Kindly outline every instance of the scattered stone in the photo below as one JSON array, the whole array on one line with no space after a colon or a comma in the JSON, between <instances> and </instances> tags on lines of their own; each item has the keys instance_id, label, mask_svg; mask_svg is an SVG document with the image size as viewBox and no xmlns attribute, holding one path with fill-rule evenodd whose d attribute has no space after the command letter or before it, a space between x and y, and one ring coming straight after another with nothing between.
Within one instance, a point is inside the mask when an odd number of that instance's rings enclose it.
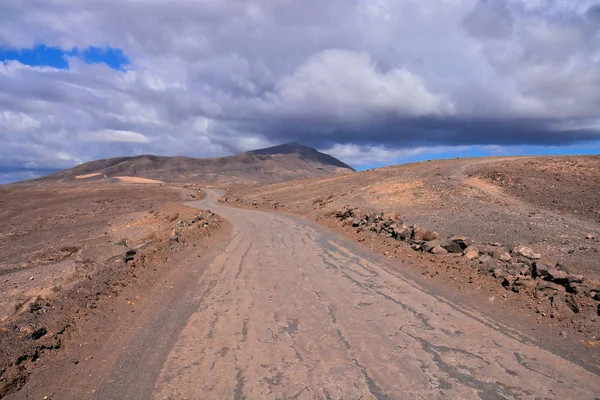
<instances>
[{"instance_id":1,"label":"scattered stone","mask_svg":"<svg viewBox=\"0 0 600 400\"><path fill-rule=\"evenodd\" d=\"M430 252L435 248L439 246L440 247L442 246L444 242L439 240L434 240L426 242L421 246L421 250L424 252Z\"/></svg>"},{"instance_id":2,"label":"scattered stone","mask_svg":"<svg viewBox=\"0 0 600 400\"><path fill-rule=\"evenodd\" d=\"M578 275L568 274L566 278L569 284L569 285L576 284L582 284L584 280L584 276L582 275Z\"/></svg>"},{"instance_id":3,"label":"scattered stone","mask_svg":"<svg viewBox=\"0 0 600 400\"><path fill-rule=\"evenodd\" d=\"M494 259L490 256L486 254L479 256L479 260L480 264L487 264Z\"/></svg>"},{"instance_id":4,"label":"scattered stone","mask_svg":"<svg viewBox=\"0 0 600 400\"><path fill-rule=\"evenodd\" d=\"M501 261L505 262L509 262L512 261L512 258L508 251L502 251L498 253L500 254L494 254L494 258L496 258Z\"/></svg>"},{"instance_id":5,"label":"scattered stone","mask_svg":"<svg viewBox=\"0 0 600 400\"><path fill-rule=\"evenodd\" d=\"M409 241L412 235L412 228L408 227L409 226L402 225L402 226L393 230L394 238L399 241Z\"/></svg>"},{"instance_id":6,"label":"scattered stone","mask_svg":"<svg viewBox=\"0 0 600 400\"><path fill-rule=\"evenodd\" d=\"M433 254L447 254L448 252L447 250L442 247L442 246L439 245L435 247L429 251Z\"/></svg>"},{"instance_id":7,"label":"scattered stone","mask_svg":"<svg viewBox=\"0 0 600 400\"><path fill-rule=\"evenodd\" d=\"M131 249L127 251L124 256L124 262L127 263L130 261L133 261L135 256L137 253L137 251L135 249Z\"/></svg>"},{"instance_id":8,"label":"scattered stone","mask_svg":"<svg viewBox=\"0 0 600 400\"><path fill-rule=\"evenodd\" d=\"M513 255L520 256L530 259L534 260L542 258L540 254L536 253L529 247L522 245L518 245L512 251Z\"/></svg>"},{"instance_id":9,"label":"scattered stone","mask_svg":"<svg viewBox=\"0 0 600 400\"><path fill-rule=\"evenodd\" d=\"M463 253L463 256L470 260L472 260L478 258L479 254L479 253L478 249L472 246L470 246L466 248Z\"/></svg>"},{"instance_id":10,"label":"scattered stone","mask_svg":"<svg viewBox=\"0 0 600 400\"><path fill-rule=\"evenodd\" d=\"M560 336L565 337L567 336L567 334L564 330L560 332Z\"/></svg>"},{"instance_id":11,"label":"scattered stone","mask_svg":"<svg viewBox=\"0 0 600 400\"><path fill-rule=\"evenodd\" d=\"M533 290L536 286L536 284L535 280L529 277L519 276L513 284L512 289L514 292L518 293L524 290L529 289Z\"/></svg>"},{"instance_id":12,"label":"scattered stone","mask_svg":"<svg viewBox=\"0 0 600 400\"><path fill-rule=\"evenodd\" d=\"M555 284L551 282L545 281L538 281L535 288L535 294L536 298L544 297L545 296L552 295L556 293L562 293L566 291L565 287L560 285Z\"/></svg>"},{"instance_id":13,"label":"scattered stone","mask_svg":"<svg viewBox=\"0 0 600 400\"><path fill-rule=\"evenodd\" d=\"M422 230L424 231L421 234L421 240L429 241L433 241L441 239L441 235L438 232L426 230Z\"/></svg>"},{"instance_id":14,"label":"scattered stone","mask_svg":"<svg viewBox=\"0 0 600 400\"><path fill-rule=\"evenodd\" d=\"M495 270L494 268L492 275L497 279L503 279L505 278L507 274L504 270L500 268L496 268Z\"/></svg>"},{"instance_id":15,"label":"scattered stone","mask_svg":"<svg viewBox=\"0 0 600 400\"><path fill-rule=\"evenodd\" d=\"M463 250L470 246L471 242L469 238L465 236L453 236L448 239L449 242L454 242L460 246L461 250ZM456 252L460 254L460 251Z\"/></svg>"},{"instance_id":16,"label":"scattered stone","mask_svg":"<svg viewBox=\"0 0 600 400\"><path fill-rule=\"evenodd\" d=\"M412 232L411 239L414 241L418 241L423 240L422 235L423 235L423 231L422 228L417 225L413 225L412 228Z\"/></svg>"},{"instance_id":17,"label":"scattered stone","mask_svg":"<svg viewBox=\"0 0 600 400\"><path fill-rule=\"evenodd\" d=\"M533 265L533 276L541 279L545 279L549 274L549 270L553 267L545 263L539 261L535 261Z\"/></svg>"},{"instance_id":18,"label":"scattered stone","mask_svg":"<svg viewBox=\"0 0 600 400\"><path fill-rule=\"evenodd\" d=\"M444 243L446 244L441 245L450 253L458 254L462 253L464 249L459 242L450 239Z\"/></svg>"},{"instance_id":19,"label":"scattered stone","mask_svg":"<svg viewBox=\"0 0 600 400\"><path fill-rule=\"evenodd\" d=\"M576 296L571 295L567 295L565 298L565 304L575 313L579 313L581 308L579 303L575 297Z\"/></svg>"},{"instance_id":20,"label":"scattered stone","mask_svg":"<svg viewBox=\"0 0 600 400\"><path fill-rule=\"evenodd\" d=\"M545 280L560 284L568 284L568 273L555 267L549 265L542 262L536 261L533 265L533 276ZM580 277L577 276L573 276L576 280ZM581 281L583 281L583 277L581 277Z\"/></svg>"},{"instance_id":21,"label":"scattered stone","mask_svg":"<svg viewBox=\"0 0 600 400\"><path fill-rule=\"evenodd\" d=\"M585 239L589 240L593 240L597 238L596 237L590 233L589 235L588 233Z\"/></svg>"},{"instance_id":22,"label":"scattered stone","mask_svg":"<svg viewBox=\"0 0 600 400\"><path fill-rule=\"evenodd\" d=\"M127 246L127 243L125 238L122 239L116 243L116 245L123 246Z\"/></svg>"},{"instance_id":23,"label":"scattered stone","mask_svg":"<svg viewBox=\"0 0 600 400\"><path fill-rule=\"evenodd\" d=\"M482 266L479 270L483 270L486 273L490 273L494 271L494 270L498 268L498 265L494 259L488 255L484 255L479 257L479 261Z\"/></svg>"},{"instance_id":24,"label":"scattered stone","mask_svg":"<svg viewBox=\"0 0 600 400\"><path fill-rule=\"evenodd\" d=\"M46 335L48 331L45 327L39 327L32 332L30 336L29 336L31 340L37 340Z\"/></svg>"},{"instance_id":25,"label":"scattered stone","mask_svg":"<svg viewBox=\"0 0 600 400\"><path fill-rule=\"evenodd\" d=\"M525 276L530 276L532 275L531 270L529 266L523 263L511 263L507 268L509 273L516 276L518 275Z\"/></svg>"},{"instance_id":26,"label":"scattered stone","mask_svg":"<svg viewBox=\"0 0 600 400\"><path fill-rule=\"evenodd\" d=\"M502 286L506 288L506 289L510 289L513 284L514 283L516 278L514 276L507 274L504 278L502 282Z\"/></svg>"},{"instance_id":27,"label":"scattered stone","mask_svg":"<svg viewBox=\"0 0 600 400\"><path fill-rule=\"evenodd\" d=\"M567 291L574 294L587 296L592 297L593 297L591 293L590 287L584 284L573 283L569 283L569 286L567 287Z\"/></svg>"}]
</instances>

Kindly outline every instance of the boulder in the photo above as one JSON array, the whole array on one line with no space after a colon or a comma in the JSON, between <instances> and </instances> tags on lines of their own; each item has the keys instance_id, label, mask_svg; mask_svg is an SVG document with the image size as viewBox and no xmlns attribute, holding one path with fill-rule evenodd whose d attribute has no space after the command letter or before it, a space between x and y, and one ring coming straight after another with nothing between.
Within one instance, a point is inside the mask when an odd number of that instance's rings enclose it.
<instances>
[{"instance_id":1,"label":"boulder","mask_svg":"<svg viewBox=\"0 0 600 400\"><path fill-rule=\"evenodd\" d=\"M439 245L430 250L430 252L433 254L447 254L448 252L447 250L442 247L442 246Z\"/></svg>"},{"instance_id":2,"label":"boulder","mask_svg":"<svg viewBox=\"0 0 600 400\"><path fill-rule=\"evenodd\" d=\"M575 312L572 307L572 304L569 304L567 298L563 293L556 293L550 297L550 302L552 311L551 316L559 321L564 320L569 317Z\"/></svg>"},{"instance_id":3,"label":"boulder","mask_svg":"<svg viewBox=\"0 0 600 400\"><path fill-rule=\"evenodd\" d=\"M425 242L421 245L420 250L424 252L429 252L434 248L437 246L439 246L443 243L442 242L438 240L435 240L431 241Z\"/></svg>"},{"instance_id":4,"label":"boulder","mask_svg":"<svg viewBox=\"0 0 600 400\"><path fill-rule=\"evenodd\" d=\"M346 219L350 217L353 217L354 213L354 209L351 208L347 206L341 209L336 212L336 217L339 219Z\"/></svg>"},{"instance_id":5,"label":"boulder","mask_svg":"<svg viewBox=\"0 0 600 400\"><path fill-rule=\"evenodd\" d=\"M441 235L437 232L428 230L423 230L421 234L421 236L422 240L427 241L439 240L441 239Z\"/></svg>"},{"instance_id":6,"label":"boulder","mask_svg":"<svg viewBox=\"0 0 600 400\"><path fill-rule=\"evenodd\" d=\"M533 269L532 267L533 276L541 279L545 279L549 274L549 270L553 268L553 267L547 264L540 261L537 261L533 263Z\"/></svg>"},{"instance_id":7,"label":"boulder","mask_svg":"<svg viewBox=\"0 0 600 400\"><path fill-rule=\"evenodd\" d=\"M508 272L516 276L518 275L525 276L531 276L532 274L529 266L525 264L521 263L511 263L507 268Z\"/></svg>"},{"instance_id":8,"label":"boulder","mask_svg":"<svg viewBox=\"0 0 600 400\"><path fill-rule=\"evenodd\" d=\"M506 262L510 262L512 261L512 257L509 252L505 249L500 247L501 248L496 248L493 252L492 256L500 261Z\"/></svg>"},{"instance_id":9,"label":"boulder","mask_svg":"<svg viewBox=\"0 0 600 400\"><path fill-rule=\"evenodd\" d=\"M453 236L448 239L449 242L454 242L460 246L462 251L463 250L465 249L472 244L469 238L465 236Z\"/></svg>"},{"instance_id":10,"label":"boulder","mask_svg":"<svg viewBox=\"0 0 600 400\"><path fill-rule=\"evenodd\" d=\"M564 284L568 283L567 279L568 275L566 271L559 270L556 268L552 268L549 270L549 274L547 279L555 283L560 284Z\"/></svg>"},{"instance_id":11,"label":"boulder","mask_svg":"<svg viewBox=\"0 0 600 400\"><path fill-rule=\"evenodd\" d=\"M514 292L518 293L522 291L530 290L534 290L536 286L536 281L530 277L520 276L521 277L517 277L517 278L513 284L512 289Z\"/></svg>"},{"instance_id":12,"label":"boulder","mask_svg":"<svg viewBox=\"0 0 600 400\"><path fill-rule=\"evenodd\" d=\"M543 281L538 281L535 288L535 294L536 298L538 298L546 296L550 296L556 293L563 293L566 291L564 286L558 285L551 282Z\"/></svg>"},{"instance_id":13,"label":"boulder","mask_svg":"<svg viewBox=\"0 0 600 400\"><path fill-rule=\"evenodd\" d=\"M513 275L507 274L502 281L502 286L506 288L506 289L510 289L515 281L516 279Z\"/></svg>"},{"instance_id":14,"label":"boulder","mask_svg":"<svg viewBox=\"0 0 600 400\"><path fill-rule=\"evenodd\" d=\"M450 253L453 253L458 254L462 253L464 249L460 243L450 239L448 240L447 240L445 244L441 245Z\"/></svg>"},{"instance_id":15,"label":"boulder","mask_svg":"<svg viewBox=\"0 0 600 400\"><path fill-rule=\"evenodd\" d=\"M522 245L518 245L513 249L512 254L516 256L521 256L533 260L541 258L540 254L536 253L529 247Z\"/></svg>"},{"instance_id":16,"label":"boulder","mask_svg":"<svg viewBox=\"0 0 600 400\"><path fill-rule=\"evenodd\" d=\"M472 246L468 246L463 252L463 256L470 260L472 260L478 258L479 254L479 250L476 247Z\"/></svg>"},{"instance_id":17,"label":"boulder","mask_svg":"<svg viewBox=\"0 0 600 400\"><path fill-rule=\"evenodd\" d=\"M584 277L585 276L581 275L568 274L566 278L566 279L570 285L573 284L582 284L584 281Z\"/></svg>"},{"instance_id":18,"label":"boulder","mask_svg":"<svg viewBox=\"0 0 600 400\"><path fill-rule=\"evenodd\" d=\"M484 255L479 257L479 261L481 266L480 269L486 273L490 273L494 271L498 266L498 265L494 259L488 255Z\"/></svg>"},{"instance_id":19,"label":"boulder","mask_svg":"<svg viewBox=\"0 0 600 400\"><path fill-rule=\"evenodd\" d=\"M492 275L497 279L504 279L508 274L504 270L500 268L496 268L495 270L494 268Z\"/></svg>"},{"instance_id":20,"label":"boulder","mask_svg":"<svg viewBox=\"0 0 600 400\"><path fill-rule=\"evenodd\" d=\"M564 298L565 304L575 313L579 313L581 309L580 303L579 302L575 296L571 295L566 295Z\"/></svg>"},{"instance_id":21,"label":"boulder","mask_svg":"<svg viewBox=\"0 0 600 400\"><path fill-rule=\"evenodd\" d=\"M567 288L567 291L574 294L592 297L592 292L589 286L588 286L584 284L577 283L573 283L569 282L569 284ZM596 299L600 301L600 298Z\"/></svg>"},{"instance_id":22,"label":"boulder","mask_svg":"<svg viewBox=\"0 0 600 400\"><path fill-rule=\"evenodd\" d=\"M560 269L541 262L535 262L533 270L534 276L544 280L554 282L554 283L569 286L568 278L569 274L567 272ZM575 280L579 278L578 276L575 276Z\"/></svg>"},{"instance_id":23,"label":"boulder","mask_svg":"<svg viewBox=\"0 0 600 400\"><path fill-rule=\"evenodd\" d=\"M494 259L490 256L486 254L479 256L479 259L480 264L486 264L493 260Z\"/></svg>"},{"instance_id":24,"label":"boulder","mask_svg":"<svg viewBox=\"0 0 600 400\"><path fill-rule=\"evenodd\" d=\"M408 227L409 226L402 225L401 227L397 228L395 228L393 232L394 234L394 238L399 241L410 241L410 239L412 235L412 228Z\"/></svg>"},{"instance_id":25,"label":"boulder","mask_svg":"<svg viewBox=\"0 0 600 400\"><path fill-rule=\"evenodd\" d=\"M411 240L418 241L423 240L422 238L423 230L421 227L415 224L413 224L411 228L412 228L412 234L410 238Z\"/></svg>"}]
</instances>

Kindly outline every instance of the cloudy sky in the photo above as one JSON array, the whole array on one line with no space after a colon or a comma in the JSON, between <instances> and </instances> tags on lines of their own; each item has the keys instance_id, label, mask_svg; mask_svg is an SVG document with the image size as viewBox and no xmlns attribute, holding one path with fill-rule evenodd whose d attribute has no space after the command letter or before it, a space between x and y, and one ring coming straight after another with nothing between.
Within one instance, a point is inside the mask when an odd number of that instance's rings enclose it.
<instances>
[{"instance_id":1,"label":"cloudy sky","mask_svg":"<svg viewBox=\"0 0 600 400\"><path fill-rule=\"evenodd\" d=\"M295 140L330 153L359 168L434 157L501 154L600 153L600 2L584 0L91 0L1 0L0 5L0 183L25 178L99 158L146 153L214 157Z\"/></svg>"}]
</instances>

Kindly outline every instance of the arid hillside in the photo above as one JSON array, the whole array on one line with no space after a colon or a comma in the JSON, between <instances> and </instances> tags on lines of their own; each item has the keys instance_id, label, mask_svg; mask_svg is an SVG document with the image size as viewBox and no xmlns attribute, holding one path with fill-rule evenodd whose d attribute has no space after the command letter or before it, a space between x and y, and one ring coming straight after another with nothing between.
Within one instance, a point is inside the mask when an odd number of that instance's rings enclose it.
<instances>
[{"instance_id":1,"label":"arid hillside","mask_svg":"<svg viewBox=\"0 0 600 400\"><path fill-rule=\"evenodd\" d=\"M93 161L82 165L41 178L41 181L59 182L82 181L121 181L132 177L164 182L215 184L233 183L244 184L271 183L306 178L326 176L330 174L354 171L351 167L329 155L319 152L312 148L295 143L287 144L226 157L207 159L200 159L184 157L164 157L152 155L144 155L133 157L124 157Z\"/></svg>"},{"instance_id":2,"label":"arid hillside","mask_svg":"<svg viewBox=\"0 0 600 400\"><path fill-rule=\"evenodd\" d=\"M513 157L441 160L408 164L343 175L256 187L231 186L222 202L240 207L276 210L308 217L358 242L361 246L403 263L407 271L439 283L440 287L493 305L496 314L511 320L520 318L558 331L562 337L573 334L580 342L590 346L598 346L596 335L600 321L600 156L567 157Z\"/></svg>"},{"instance_id":3,"label":"arid hillside","mask_svg":"<svg viewBox=\"0 0 600 400\"><path fill-rule=\"evenodd\" d=\"M110 320L114 325L142 302L141 296L152 291L154 299L158 298L153 285L162 283L167 275L171 279L188 278L190 271L183 267L191 256L196 263L197 255L185 255L185 250L205 251L216 243L215 236L227 237L227 229L221 229L224 222L214 214L182 205L181 201L197 198L199 190L188 185L169 185L121 183L110 184L77 182L69 185L26 183L0 186L0 369L2 373L0 383L0 398L21 388L28 380L30 373L43 364L48 356L67 357L61 354L79 348L74 342L81 339L86 345Z\"/></svg>"},{"instance_id":4,"label":"arid hillside","mask_svg":"<svg viewBox=\"0 0 600 400\"><path fill-rule=\"evenodd\" d=\"M350 174L289 182L259 187L234 186L229 195L232 201L240 201L262 207L275 207L288 212L317 217L332 213L346 205L368 212L400 213L405 223L420 225L447 235L467 235L478 243L497 242L508 244L527 243L547 257L564 262L577 271L600 275L599 254L600 242L585 237L600 237L600 156L574 156L570 157L515 157L439 160L400 165Z\"/></svg>"}]
</instances>

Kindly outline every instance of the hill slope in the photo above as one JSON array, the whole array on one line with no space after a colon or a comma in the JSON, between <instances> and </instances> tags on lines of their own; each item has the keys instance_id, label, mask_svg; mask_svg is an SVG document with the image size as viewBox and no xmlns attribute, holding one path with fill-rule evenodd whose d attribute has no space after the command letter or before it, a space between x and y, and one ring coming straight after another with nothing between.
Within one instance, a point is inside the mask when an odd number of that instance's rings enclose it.
<instances>
[{"instance_id":1,"label":"hill slope","mask_svg":"<svg viewBox=\"0 0 600 400\"><path fill-rule=\"evenodd\" d=\"M156 180L166 182L213 183L223 184L228 183L272 183L305 178L320 177L335 173L354 171L351 167L331 156L320 152L312 148L295 143L287 144L226 157L207 159L199 159L184 157L165 157L150 155L144 155L133 157L121 157L94 161L41 178L45 181L67 181L79 179L96 180L126 176Z\"/></svg>"},{"instance_id":2,"label":"hill slope","mask_svg":"<svg viewBox=\"0 0 600 400\"><path fill-rule=\"evenodd\" d=\"M286 210L321 219L348 205L362 210L391 213L398 212L407 221L445 234L468 235L477 243L500 242L511 245L525 243L556 261L565 261L573 271L585 275L591 274L600 279L600 265L598 257L600 239L585 239L588 234L600 238L600 156L578 156L542 157L507 157L439 160L401 165L347 174L255 187L235 187L230 194L231 200L242 203L264 205L271 210L273 203Z\"/></svg>"}]
</instances>

